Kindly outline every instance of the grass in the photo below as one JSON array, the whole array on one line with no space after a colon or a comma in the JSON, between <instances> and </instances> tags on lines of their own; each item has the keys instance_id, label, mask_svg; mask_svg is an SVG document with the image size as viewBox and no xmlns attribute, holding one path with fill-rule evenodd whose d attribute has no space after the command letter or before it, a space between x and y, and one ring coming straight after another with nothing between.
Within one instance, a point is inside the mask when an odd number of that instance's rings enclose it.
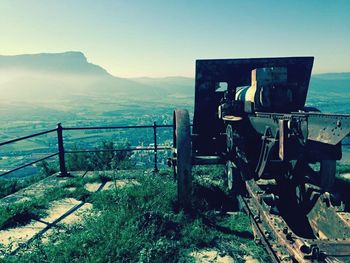
<instances>
[{"instance_id":1,"label":"grass","mask_svg":"<svg viewBox=\"0 0 350 263\"><path fill-rule=\"evenodd\" d=\"M0 206L0 228L1 230L14 227L22 226L27 224L33 219L38 219L46 215L46 210L48 207L48 202L44 200L36 199L19 203L12 204L7 206Z\"/></svg>"},{"instance_id":2,"label":"grass","mask_svg":"<svg viewBox=\"0 0 350 263\"><path fill-rule=\"evenodd\" d=\"M39 175L30 176L29 178L21 179L0 179L0 198L2 198L9 195L14 193L33 184L34 183L39 181L47 177L41 174L37 174Z\"/></svg>"},{"instance_id":3,"label":"grass","mask_svg":"<svg viewBox=\"0 0 350 263\"><path fill-rule=\"evenodd\" d=\"M123 188L90 194L88 199L93 205L93 216L85 217L83 225L72 226L65 232L51 236L50 242L44 243L40 241L35 242L32 247L16 256L9 256L3 259L4 262L192 262L193 258L189 257L190 252L206 248L212 248L229 255L239 262L243 260L244 255L252 255L264 262L268 262L268 257L261 246L255 244L251 230L249 220L246 215L239 213L232 215L213 212L223 208L222 204L205 197L203 193L218 194L224 196L225 192L217 185L212 186L206 181L197 180L195 184L194 201L197 205L195 210L190 214L186 214L177 208L176 197L176 187L171 174L163 171L160 175L140 175L137 180L141 184L131 184ZM85 179L74 179L73 183L65 187L76 187L81 189ZM205 176L205 172L199 171L201 177ZM205 188L210 190L201 191Z\"/></svg>"},{"instance_id":4,"label":"grass","mask_svg":"<svg viewBox=\"0 0 350 263\"><path fill-rule=\"evenodd\" d=\"M350 165L342 164L337 164L337 172L340 174L345 173L349 173L350 171Z\"/></svg>"},{"instance_id":5,"label":"grass","mask_svg":"<svg viewBox=\"0 0 350 263\"><path fill-rule=\"evenodd\" d=\"M135 176L130 176L130 174L120 173L116 176L115 173L96 172L93 177L76 177L70 179L65 183L52 189L48 189L42 194L28 201L11 203L11 204L0 206L0 230L27 225L32 219L37 220L47 215L46 211L50 207L50 203L53 201L65 198L73 198L85 202L91 201L90 200L92 193L85 188L86 183L92 183L97 182L104 183L113 179L111 178L120 179L124 179L135 178ZM4 182L0 181L0 183L3 183L2 188L4 195L8 195L28 186L46 177L43 173L23 180L4 180ZM73 188L73 191L70 191L69 188Z\"/></svg>"},{"instance_id":6,"label":"grass","mask_svg":"<svg viewBox=\"0 0 350 263\"><path fill-rule=\"evenodd\" d=\"M46 190L43 195L38 196L29 200L11 203L7 205L0 206L0 230L26 225L33 219L37 220L47 215L47 210L50 206L50 203L55 200L61 199L65 197L69 197L77 194L69 192L67 189L58 187L57 188Z\"/></svg>"},{"instance_id":7,"label":"grass","mask_svg":"<svg viewBox=\"0 0 350 263\"><path fill-rule=\"evenodd\" d=\"M341 176L339 175L346 173L350 173L350 165L342 164L337 164L337 169L336 167L337 172L337 176Z\"/></svg>"},{"instance_id":8,"label":"grass","mask_svg":"<svg viewBox=\"0 0 350 263\"><path fill-rule=\"evenodd\" d=\"M14 193L35 183L57 172L58 170L56 166L52 163L49 163L45 161L44 161L39 164L41 171L37 174L23 178L11 178L7 179L3 178L0 178L0 198L2 198L9 195Z\"/></svg>"},{"instance_id":9,"label":"grass","mask_svg":"<svg viewBox=\"0 0 350 263\"><path fill-rule=\"evenodd\" d=\"M235 201L223 187L224 182L221 168L216 167L204 168L194 168L195 179L193 203L195 208L189 215L178 209L176 201L176 187L170 171L162 170L158 175L148 174L144 175L139 171L96 172L93 176L79 177L73 178L60 187L46 191L44 196L17 204L12 204L5 207L0 207L0 229L4 229L27 224L33 219L38 219L45 216L50 203L54 200L70 197L93 204L93 216L86 217L83 224L67 227L65 232L59 232L51 237L49 243L43 243L38 239L29 249L16 256L8 256L0 261L7 262L190 262L194 260L188 255L194 251L205 249L215 249L221 253L230 255L238 262L243 262L244 255L251 255L263 262L269 261L268 256L261 246L255 243L252 234L248 217L241 213L230 215L221 212L230 211L236 208ZM141 184L131 184L123 188L95 193L91 193L85 189L85 183L104 182L117 179L135 179ZM337 176L350 171L350 165L337 165Z\"/></svg>"},{"instance_id":10,"label":"grass","mask_svg":"<svg viewBox=\"0 0 350 263\"><path fill-rule=\"evenodd\" d=\"M39 219L48 214L46 212L49 207L51 202L57 200L64 198L74 198L78 200L86 202L90 198L91 194L88 190L85 189L85 184L89 182L104 182L111 179L102 174L91 178L85 178L79 177L73 178L61 186L46 190L43 194L28 201L11 203L11 204L0 206L0 230L26 225L33 219ZM38 176L32 177L18 185L17 186L19 190L45 177L43 174ZM72 192L67 189L71 187L75 188ZM18 181L9 181L13 183Z\"/></svg>"}]
</instances>

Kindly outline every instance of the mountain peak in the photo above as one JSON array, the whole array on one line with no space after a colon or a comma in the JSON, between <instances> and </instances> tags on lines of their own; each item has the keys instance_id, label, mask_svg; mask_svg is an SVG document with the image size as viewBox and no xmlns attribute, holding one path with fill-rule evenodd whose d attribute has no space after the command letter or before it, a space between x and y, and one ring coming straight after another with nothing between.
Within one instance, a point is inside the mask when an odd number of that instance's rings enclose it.
<instances>
[{"instance_id":1,"label":"mountain peak","mask_svg":"<svg viewBox=\"0 0 350 263\"><path fill-rule=\"evenodd\" d=\"M87 59L84 53L80 51L65 51L67 52L53 53L42 53L26 55L27 54L21 55L16 55L18 56L27 57L25 56L38 57L47 58L56 59L61 57L66 59L75 60L79 60L83 62L87 62Z\"/></svg>"},{"instance_id":2,"label":"mountain peak","mask_svg":"<svg viewBox=\"0 0 350 263\"><path fill-rule=\"evenodd\" d=\"M82 52L78 51L66 51L68 52L56 53L48 53L30 54L18 55L6 56L0 55L0 69L18 70L19 71L23 70L26 71L35 71L51 73L51 72L56 73L82 74L103 75L109 75L106 70L99 66L88 62L86 56Z\"/></svg>"}]
</instances>

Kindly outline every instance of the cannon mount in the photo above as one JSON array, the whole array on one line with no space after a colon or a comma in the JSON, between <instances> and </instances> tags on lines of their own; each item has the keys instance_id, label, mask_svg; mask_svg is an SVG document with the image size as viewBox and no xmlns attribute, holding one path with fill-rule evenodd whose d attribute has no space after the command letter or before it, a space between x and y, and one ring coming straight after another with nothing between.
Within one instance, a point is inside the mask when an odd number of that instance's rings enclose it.
<instances>
[{"instance_id":1,"label":"cannon mount","mask_svg":"<svg viewBox=\"0 0 350 263\"><path fill-rule=\"evenodd\" d=\"M233 191L251 219L256 234L265 245L274 262L350 262L350 227L349 198L344 198L349 189L338 189L336 182L336 160L340 160L342 156L341 142L350 131L350 115L322 113L317 109L305 106L313 62L313 57L289 57L285 58L268 58L196 60L195 107L191 132L188 110L174 110L174 148L172 162L178 185L178 203L187 210L191 208L192 176L192 165L209 164L224 164L229 189L240 187L239 191Z\"/></svg>"}]
</instances>

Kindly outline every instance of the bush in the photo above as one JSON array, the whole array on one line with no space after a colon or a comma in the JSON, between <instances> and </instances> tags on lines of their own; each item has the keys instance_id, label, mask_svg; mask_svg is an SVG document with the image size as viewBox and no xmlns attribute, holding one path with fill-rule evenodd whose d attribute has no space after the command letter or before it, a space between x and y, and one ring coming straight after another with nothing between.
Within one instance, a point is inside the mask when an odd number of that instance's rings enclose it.
<instances>
[{"instance_id":1,"label":"bush","mask_svg":"<svg viewBox=\"0 0 350 263\"><path fill-rule=\"evenodd\" d=\"M87 170L91 171L108 170L119 168L124 168L124 169L132 167L129 158L131 155L130 151L122 149L129 149L131 145L127 142L117 145L112 142L108 142L104 141L106 142L102 142L101 146L93 149L98 152L90 152L72 153L67 156L67 169L70 171L76 171ZM75 145L72 151L77 151L79 150Z\"/></svg>"}]
</instances>

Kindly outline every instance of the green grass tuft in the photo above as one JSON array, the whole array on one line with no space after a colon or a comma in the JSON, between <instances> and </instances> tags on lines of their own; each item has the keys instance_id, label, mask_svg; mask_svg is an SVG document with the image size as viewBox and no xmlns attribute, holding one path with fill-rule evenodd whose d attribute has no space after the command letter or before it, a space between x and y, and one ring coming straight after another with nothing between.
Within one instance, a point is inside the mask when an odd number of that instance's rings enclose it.
<instances>
[{"instance_id":1,"label":"green grass tuft","mask_svg":"<svg viewBox=\"0 0 350 263\"><path fill-rule=\"evenodd\" d=\"M66 232L54 234L48 243L35 242L31 248L17 256L9 256L4 259L5 262L192 262L193 260L189 255L190 251L206 248L213 248L226 253L239 260L246 254L252 255L264 262L268 261L268 257L261 246L255 244L248 219L245 214L226 215L213 212L213 208L203 204L200 210L195 211L191 214L186 214L178 210L176 202L176 185L170 174L161 173L162 175L148 175L141 176L137 179L140 184L132 184L122 188L90 194L89 201L93 203L93 215L86 217L82 226L72 226ZM202 200L203 196L194 196L194 197ZM81 187L77 181L75 186Z\"/></svg>"},{"instance_id":2,"label":"green grass tuft","mask_svg":"<svg viewBox=\"0 0 350 263\"><path fill-rule=\"evenodd\" d=\"M25 225L29 223L33 219L38 219L46 215L46 209L48 208L48 204L46 201L35 199L19 203L12 204L0 207L0 229L2 230L6 229Z\"/></svg>"}]
</instances>

